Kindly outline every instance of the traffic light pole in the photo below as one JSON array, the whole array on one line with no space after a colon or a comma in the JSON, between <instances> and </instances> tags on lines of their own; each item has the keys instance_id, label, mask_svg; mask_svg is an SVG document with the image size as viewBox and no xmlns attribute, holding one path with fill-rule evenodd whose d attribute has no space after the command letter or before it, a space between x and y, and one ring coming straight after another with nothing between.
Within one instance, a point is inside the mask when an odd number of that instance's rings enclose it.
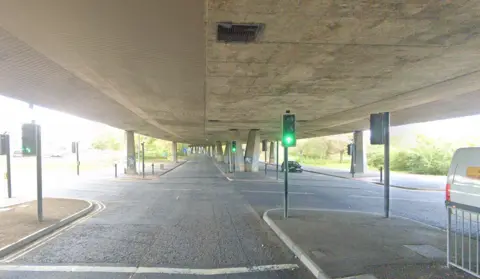
<instances>
[{"instance_id":1,"label":"traffic light pole","mask_svg":"<svg viewBox=\"0 0 480 279\"><path fill-rule=\"evenodd\" d=\"M277 139L276 144L276 178L278 181L279 177L279 142Z\"/></svg>"},{"instance_id":2,"label":"traffic light pole","mask_svg":"<svg viewBox=\"0 0 480 279\"><path fill-rule=\"evenodd\" d=\"M285 174L284 183L284 218L287 219L288 217L288 174L289 170L288 161L288 147L284 147L284 170Z\"/></svg>"},{"instance_id":3,"label":"traffic light pole","mask_svg":"<svg viewBox=\"0 0 480 279\"><path fill-rule=\"evenodd\" d=\"M142 177L145 178L145 168L144 153L145 155L144 150L144 142L141 143L142 151Z\"/></svg>"},{"instance_id":4,"label":"traffic light pole","mask_svg":"<svg viewBox=\"0 0 480 279\"><path fill-rule=\"evenodd\" d=\"M10 142L10 138L8 134L5 135L6 145L6 155L7 173L7 184L8 198L12 198L11 178L11 157Z\"/></svg>"},{"instance_id":5,"label":"traffic light pole","mask_svg":"<svg viewBox=\"0 0 480 279\"><path fill-rule=\"evenodd\" d=\"M37 125L36 128L36 161L37 183L37 218L39 222L43 222L43 204L42 183L42 162L41 141L41 129L39 125Z\"/></svg>"},{"instance_id":6,"label":"traffic light pole","mask_svg":"<svg viewBox=\"0 0 480 279\"><path fill-rule=\"evenodd\" d=\"M77 142L75 143L76 147L76 158L77 172L77 176L79 176L80 172L80 167L79 152L79 142Z\"/></svg>"},{"instance_id":7,"label":"traffic light pole","mask_svg":"<svg viewBox=\"0 0 480 279\"><path fill-rule=\"evenodd\" d=\"M265 176L267 176L267 151L264 151L265 155Z\"/></svg>"},{"instance_id":8,"label":"traffic light pole","mask_svg":"<svg viewBox=\"0 0 480 279\"><path fill-rule=\"evenodd\" d=\"M385 217L389 219L390 203L390 113L385 111L384 116L384 153L384 203Z\"/></svg>"}]
</instances>

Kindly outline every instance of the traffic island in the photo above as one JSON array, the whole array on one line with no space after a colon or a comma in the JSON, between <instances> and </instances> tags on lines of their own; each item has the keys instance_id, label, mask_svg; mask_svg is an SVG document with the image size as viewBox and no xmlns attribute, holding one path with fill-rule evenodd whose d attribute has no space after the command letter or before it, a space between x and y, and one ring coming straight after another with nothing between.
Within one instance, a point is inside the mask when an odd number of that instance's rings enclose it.
<instances>
[{"instance_id":1,"label":"traffic island","mask_svg":"<svg viewBox=\"0 0 480 279\"><path fill-rule=\"evenodd\" d=\"M0 258L5 256L62 227L86 215L93 210L93 203L86 201L73 199L43 198L43 221L39 222L37 218L37 200L0 208Z\"/></svg>"},{"instance_id":2,"label":"traffic island","mask_svg":"<svg viewBox=\"0 0 480 279\"><path fill-rule=\"evenodd\" d=\"M337 211L309 209L289 211L289 219L283 219L283 209L274 209L265 212L263 218L282 240L317 278L399 279L426 278L474 278L458 270L446 268L446 233L439 229L411 220L398 217L394 217L387 219L380 215L367 213L348 211Z\"/></svg>"},{"instance_id":3,"label":"traffic island","mask_svg":"<svg viewBox=\"0 0 480 279\"><path fill-rule=\"evenodd\" d=\"M144 180L153 180L158 178L172 171L186 163L189 160L179 161L175 163L171 162L163 163L155 163L152 170L152 163L145 163L145 175L142 175L142 169L138 170L138 174L128 175L121 176L119 180L121 181Z\"/></svg>"}]
</instances>

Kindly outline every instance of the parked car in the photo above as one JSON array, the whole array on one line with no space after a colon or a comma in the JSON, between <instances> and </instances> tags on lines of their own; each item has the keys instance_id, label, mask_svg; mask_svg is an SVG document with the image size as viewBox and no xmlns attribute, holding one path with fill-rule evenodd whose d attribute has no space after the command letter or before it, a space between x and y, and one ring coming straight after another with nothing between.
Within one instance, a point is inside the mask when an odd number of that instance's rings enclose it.
<instances>
[{"instance_id":1,"label":"parked car","mask_svg":"<svg viewBox=\"0 0 480 279\"><path fill-rule=\"evenodd\" d=\"M295 161L288 161L288 164L289 172L303 172L302 166L297 162ZM283 172L285 168L284 164L286 163L284 161L281 166L281 171Z\"/></svg>"}]
</instances>

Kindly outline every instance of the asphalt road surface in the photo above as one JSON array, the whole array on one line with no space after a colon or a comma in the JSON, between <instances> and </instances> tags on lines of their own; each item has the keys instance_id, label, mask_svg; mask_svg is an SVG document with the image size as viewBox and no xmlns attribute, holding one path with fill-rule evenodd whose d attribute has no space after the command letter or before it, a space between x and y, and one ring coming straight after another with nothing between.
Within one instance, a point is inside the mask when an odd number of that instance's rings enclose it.
<instances>
[{"instance_id":1,"label":"asphalt road surface","mask_svg":"<svg viewBox=\"0 0 480 279\"><path fill-rule=\"evenodd\" d=\"M244 198L244 193L237 189L237 184L227 181L209 158L199 154L185 164L157 180L109 179L87 180L70 184L66 183L60 188L46 189L45 195L91 199L100 201L105 205L105 209L35 248L6 258L0 264L0 278L83 278L226 278L313 278L310 274L267 226ZM269 196L262 194L266 198L265 203L269 204Z\"/></svg>"},{"instance_id":2,"label":"asphalt road surface","mask_svg":"<svg viewBox=\"0 0 480 279\"><path fill-rule=\"evenodd\" d=\"M354 210L384 214L384 186L362 181L339 178L318 174L305 172L301 173L289 173L290 206L300 208L323 208L345 210ZM390 187L390 213L418 221L433 226L444 229L446 228L447 213L445 206L445 193L437 191L422 191L401 189ZM276 184L276 173L275 168L270 166L266 175L275 183L263 183L254 185L246 183L235 182L247 201L259 212L274 207L283 207L283 197L284 185L283 181L284 173L279 173L280 180ZM264 171L263 164L260 172Z\"/></svg>"}]
</instances>

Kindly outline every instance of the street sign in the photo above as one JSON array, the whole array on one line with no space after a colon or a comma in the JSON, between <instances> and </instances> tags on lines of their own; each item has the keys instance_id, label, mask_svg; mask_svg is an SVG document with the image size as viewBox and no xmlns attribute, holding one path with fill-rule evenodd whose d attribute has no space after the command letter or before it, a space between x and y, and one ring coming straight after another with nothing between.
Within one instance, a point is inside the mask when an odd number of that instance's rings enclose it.
<instances>
[{"instance_id":1,"label":"street sign","mask_svg":"<svg viewBox=\"0 0 480 279\"><path fill-rule=\"evenodd\" d=\"M7 155L8 152L8 148L7 137L9 137L5 134L1 134L0 137L0 155Z\"/></svg>"},{"instance_id":2,"label":"street sign","mask_svg":"<svg viewBox=\"0 0 480 279\"><path fill-rule=\"evenodd\" d=\"M385 140L385 123L384 119L385 117L383 113L379 113L375 114L371 114L370 117L370 143L373 145L380 145L384 144Z\"/></svg>"}]
</instances>

